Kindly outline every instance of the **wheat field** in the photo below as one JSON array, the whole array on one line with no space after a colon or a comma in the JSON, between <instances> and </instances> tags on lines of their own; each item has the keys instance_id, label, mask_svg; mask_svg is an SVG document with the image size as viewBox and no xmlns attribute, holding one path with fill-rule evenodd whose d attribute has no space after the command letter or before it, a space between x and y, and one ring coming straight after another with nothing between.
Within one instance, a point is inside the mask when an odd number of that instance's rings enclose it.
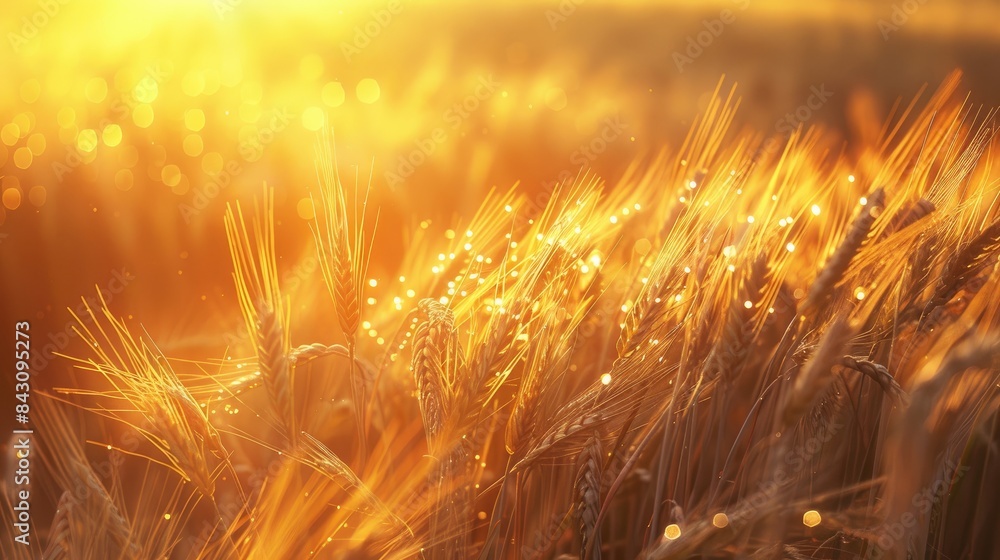
<instances>
[{"instance_id":1,"label":"wheat field","mask_svg":"<svg viewBox=\"0 0 1000 560\"><path fill-rule=\"evenodd\" d=\"M306 340L294 330L296 307L284 291L272 188L262 187L252 205L232 203L223 217L235 284L253 355L182 360L165 355L141 319L120 317L113 304L90 306L73 318L85 349L61 357L74 364L77 383L53 389L35 403L42 458L58 511L31 549L13 548L6 558L386 559L950 558L985 558L1000 554L998 493L1000 300L996 295L1000 229L994 112L965 103L957 72L930 95L900 104L885 125L868 125L872 136L847 147L819 126L772 138L739 129L739 94L721 86L682 143L636 162L612 185L586 171L547 190L496 189L485 196L476 215L457 217L443 236L421 228L410 233L393 272L374 278L367 267L379 247L379 211L367 200L373 185L365 168L349 173L338 160L331 130L317 137L309 248L327 291L314 301L326 316L323 338ZM388 283L415 295L405 299L369 296Z\"/></svg>"}]
</instances>

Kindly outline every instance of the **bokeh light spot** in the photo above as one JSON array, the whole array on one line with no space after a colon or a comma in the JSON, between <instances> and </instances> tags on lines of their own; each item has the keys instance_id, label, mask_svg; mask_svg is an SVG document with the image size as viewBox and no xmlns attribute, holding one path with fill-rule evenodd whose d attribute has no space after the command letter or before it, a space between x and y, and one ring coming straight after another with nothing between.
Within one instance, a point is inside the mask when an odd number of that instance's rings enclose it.
<instances>
[{"instance_id":1,"label":"bokeh light spot","mask_svg":"<svg viewBox=\"0 0 1000 560\"><path fill-rule=\"evenodd\" d=\"M343 104L346 98L346 94L342 84L339 82L329 82L322 89L322 102L329 107L337 107Z\"/></svg>"},{"instance_id":2,"label":"bokeh light spot","mask_svg":"<svg viewBox=\"0 0 1000 560\"><path fill-rule=\"evenodd\" d=\"M651 243L648 239L644 238L639 238L634 244L634 249L637 254L642 255L646 255L650 251L651 247Z\"/></svg>"},{"instance_id":3,"label":"bokeh light spot","mask_svg":"<svg viewBox=\"0 0 1000 560\"><path fill-rule=\"evenodd\" d=\"M77 136L76 142L78 149L84 152L91 152L96 149L98 140L96 131L92 129L83 129Z\"/></svg>"},{"instance_id":4,"label":"bokeh light spot","mask_svg":"<svg viewBox=\"0 0 1000 560\"><path fill-rule=\"evenodd\" d=\"M31 152L33 156L38 156L44 153L47 143L44 135L40 133L34 133L28 139L26 145Z\"/></svg>"},{"instance_id":5,"label":"bokeh light spot","mask_svg":"<svg viewBox=\"0 0 1000 560\"><path fill-rule=\"evenodd\" d=\"M251 81L243 84L241 91L241 97L244 102L254 104L259 103L262 99L263 91L260 83Z\"/></svg>"},{"instance_id":6,"label":"bokeh light spot","mask_svg":"<svg viewBox=\"0 0 1000 560\"><path fill-rule=\"evenodd\" d=\"M19 132L21 137L27 136L34 126L35 122L34 114L30 112L17 114L11 121L18 126Z\"/></svg>"},{"instance_id":7,"label":"bokeh light spot","mask_svg":"<svg viewBox=\"0 0 1000 560\"><path fill-rule=\"evenodd\" d=\"M178 166L173 164L170 164L163 167L161 171L161 179L163 183L171 187L177 186L179 184L181 176L180 170Z\"/></svg>"},{"instance_id":8,"label":"bokeh light spot","mask_svg":"<svg viewBox=\"0 0 1000 560\"><path fill-rule=\"evenodd\" d=\"M36 207L40 207L44 205L47 197L47 193L45 187L41 185L34 185L29 191L28 198L32 205Z\"/></svg>"},{"instance_id":9,"label":"bokeh light spot","mask_svg":"<svg viewBox=\"0 0 1000 560\"><path fill-rule=\"evenodd\" d=\"M218 152L210 152L203 157L202 162L202 169L207 173L215 175L221 172L223 165L223 158Z\"/></svg>"},{"instance_id":10,"label":"bokeh light spot","mask_svg":"<svg viewBox=\"0 0 1000 560\"><path fill-rule=\"evenodd\" d=\"M131 189L133 185L133 173L128 169L120 169L115 176L115 187L122 191L127 191Z\"/></svg>"},{"instance_id":11,"label":"bokeh light spot","mask_svg":"<svg viewBox=\"0 0 1000 560\"><path fill-rule=\"evenodd\" d=\"M191 131L196 132L201 131L205 124L205 116L203 111L199 109L189 109L185 114L184 121L185 119L185 126Z\"/></svg>"},{"instance_id":12,"label":"bokeh light spot","mask_svg":"<svg viewBox=\"0 0 1000 560\"><path fill-rule=\"evenodd\" d=\"M110 147L117 146L122 142L123 134L121 127L116 124L110 124L104 128L102 135L103 142Z\"/></svg>"},{"instance_id":13,"label":"bokeh light spot","mask_svg":"<svg viewBox=\"0 0 1000 560\"><path fill-rule=\"evenodd\" d=\"M108 86L104 78L96 77L90 79L85 86L84 93L87 100L93 103L101 103L105 98L108 91Z\"/></svg>"},{"instance_id":14,"label":"bokeh light spot","mask_svg":"<svg viewBox=\"0 0 1000 560\"><path fill-rule=\"evenodd\" d=\"M356 85L356 94L359 100L364 103L369 104L375 103L380 98L380 87L377 81L371 78L364 78Z\"/></svg>"},{"instance_id":15,"label":"bokeh light spot","mask_svg":"<svg viewBox=\"0 0 1000 560\"><path fill-rule=\"evenodd\" d=\"M10 210L15 210L20 206L21 200L21 191L17 188L8 188L3 192L2 199L4 207Z\"/></svg>"},{"instance_id":16,"label":"bokeh light spot","mask_svg":"<svg viewBox=\"0 0 1000 560\"><path fill-rule=\"evenodd\" d=\"M183 144L183 150L185 154L191 157L199 156L202 152L204 147L201 136L197 134L190 134L185 137Z\"/></svg>"},{"instance_id":17,"label":"bokeh light spot","mask_svg":"<svg viewBox=\"0 0 1000 560\"><path fill-rule=\"evenodd\" d=\"M74 124L76 116L75 111L72 107L66 106L60 109L57 114L57 122L61 127L66 128L71 126Z\"/></svg>"},{"instance_id":18,"label":"bokeh light spot","mask_svg":"<svg viewBox=\"0 0 1000 560\"><path fill-rule=\"evenodd\" d=\"M213 95L218 92L221 82L221 74L215 69L207 69L204 74L204 88L203 93L207 95Z\"/></svg>"},{"instance_id":19,"label":"bokeh light spot","mask_svg":"<svg viewBox=\"0 0 1000 560\"><path fill-rule=\"evenodd\" d=\"M26 103L34 103L39 98L41 90L41 86L38 80L34 79L28 79L21 84L20 91L21 99Z\"/></svg>"},{"instance_id":20,"label":"bokeh light spot","mask_svg":"<svg viewBox=\"0 0 1000 560\"><path fill-rule=\"evenodd\" d=\"M23 170L28 168L31 165L33 158L31 151L26 147L20 147L14 152L13 161L16 167Z\"/></svg>"},{"instance_id":21,"label":"bokeh light spot","mask_svg":"<svg viewBox=\"0 0 1000 560\"><path fill-rule=\"evenodd\" d=\"M205 82L203 74L200 72L189 72L183 77L181 84L182 91L187 95L193 97L197 96L203 93L205 86Z\"/></svg>"},{"instance_id":22,"label":"bokeh light spot","mask_svg":"<svg viewBox=\"0 0 1000 560\"><path fill-rule=\"evenodd\" d=\"M255 104L244 103L240 106L239 113L241 120L246 123L254 123L258 121L262 112L260 107Z\"/></svg>"},{"instance_id":23,"label":"bokeh light spot","mask_svg":"<svg viewBox=\"0 0 1000 560\"><path fill-rule=\"evenodd\" d=\"M803 515L803 524L807 527L815 527L821 523L821 516L819 512L815 510L808 510Z\"/></svg>"},{"instance_id":24,"label":"bokeh light spot","mask_svg":"<svg viewBox=\"0 0 1000 560\"><path fill-rule=\"evenodd\" d=\"M0 139L8 146L12 146L17 143L20 137L20 128L14 123L9 123L0 128Z\"/></svg>"},{"instance_id":25,"label":"bokeh light spot","mask_svg":"<svg viewBox=\"0 0 1000 560\"><path fill-rule=\"evenodd\" d=\"M157 98L159 89L158 82L150 77L144 77L135 87L133 90L133 95L138 102L142 103L151 103Z\"/></svg>"},{"instance_id":26,"label":"bokeh light spot","mask_svg":"<svg viewBox=\"0 0 1000 560\"><path fill-rule=\"evenodd\" d=\"M190 189L190 183L188 178L184 175L180 175L177 184L171 187L171 191L176 195L180 196L186 194Z\"/></svg>"},{"instance_id":27,"label":"bokeh light spot","mask_svg":"<svg viewBox=\"0 0 1000 560\"><path fill-rule=\"evenodd\" d=\"M147 104L139 104L134 110L132 116L134 123L141 128L147 128L152 124L154 117L154 113L152 107Z\"/></svg>"},{"instance_id":28,"label":"bokeh light spot","mask_svg":"<svg viewBox=\"0 0 1000 560\"><path fill-rule=\"evenodd\" d=\"M302 114L302 124L307 130L314 131L318 131L323 127L325 118L324 112L321 108L313 106L305 109Z\"/></svg>"},{"instance_id":29,"label":"bokeh light spot","mask_svg":"<svg viewBox=\"0 0 1000 560\"><path fill-rule=\"evenodd\" d=\"M313 203L310 198L301 198L297 204L297 212L300 218L304 220L312 220L315 216Z\"/></svg>"},{"instance_id":30,"label":"bokeh light spot","mask_svg":"<svg viewBox=\"0 0 1000 560\"><path fill-rule=\"evenodd\" d=\"M561 88L556 87L548 90L545 97L545 104L551 109L555 111L559 111L563 109L567 106L567 97L565 91Z\"/></svg>"}]
</instances>

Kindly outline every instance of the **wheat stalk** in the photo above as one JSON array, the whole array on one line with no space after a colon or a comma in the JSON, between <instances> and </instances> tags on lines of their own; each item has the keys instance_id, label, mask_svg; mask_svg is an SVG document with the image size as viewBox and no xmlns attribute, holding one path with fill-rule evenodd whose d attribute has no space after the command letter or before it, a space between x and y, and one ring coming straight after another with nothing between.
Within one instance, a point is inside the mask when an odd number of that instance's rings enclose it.
<instances>
[{"instance_id":1,"label":"wheat stalk","mask_svg":"<svg viewBox=\"0 0 1000 560\"><path fill-rule=\"evenodd\" d=\"M353 235L347 214L347 205L328 131L325 128L320 144L317 148L317 173L319 181L320 207L310 225L316 245L318 259L328 291L334 300L338 322L347 340L350 362L350 376L353 400L355 404L360 454L364 464L368 453L367 432L367 399L364 380L356 367L357 335L361 317L361 302L363 286L363 278L367 264L363 235L364 227L364 213Z\"/></svg>"},{"instance_id":2,"label":"wheat stalk","mask_svg":"<svg viewBox=\"0 0 1000 560\"><path fill-rule=\"evenodd\" d=\"M594 551L594 558L600 558L600 535L595 531L597 518L600 507L601 483L604 457L603 456L600 434L595 432L582 451L578 459L579 465L576 478L577 512L581 543L581 551L587 550L589 545Z\"/></svg>"},{"instance_id":3,"label":"wheat stalk","mask_svg":"<svg viewBox=\"0 0 1000 560\"><path fill-rule=\"evenodd\" d=\"M74 362L81 372L60 395L88 412L80 426L39 411L43 459L60 503L44 552L51 557L335 558L609 558L848 557L887 549L920 557L991 557L997 418L999 299L993 296L1000 240L995 173L985 162L998 150L981 118L957 96L958 78L950 77L925 105L904 107L877 141L829 158L838 141L820 128L796 130L777 150L757 150L761 139L729 129L739 100L719 88L679 148L636 164L607 186L585 171L539 194L519 187L489 193L471 219L425 220L399 243L400 263L381 258L364 227L367 197L349 205L328 136L321 137L311 230L332 313L301 314L316 295L306 290L285 293L275 227L287 221L267 188L248 217L234 204L225 217L238 303L251 338L218 360L169 359L148 334L136 338L105 306L77 314L77 332L88 353ZM912 511L927 485L945 488L926 511ZM340 342L293 344L292 329L321 341L342 330ZM850 175L875 188L859 208ZM69 503L66 490L95 488L89 499ZM109 447L126 462L100 468ZM277 424L285 437L272 442L265 428ZM891 523L914 516L901 534ZM369 280L367 259L380 258Z\"/></svg>"},{"instance_id":4,"label":"wheat stalk","mask_svg":"<svg viewBox=\"0 0 1000 560\"><path fill-rule=\"evenodd\" d=\"M388 508L347 464L321 442L309 434L302 432L302 445L306 455L304 460L318 467L321 472L332 479L345 490L356 494L371 511L379 515L394 528L401 529L407 529L406 524Z\"/></svg>"}]
</instances>

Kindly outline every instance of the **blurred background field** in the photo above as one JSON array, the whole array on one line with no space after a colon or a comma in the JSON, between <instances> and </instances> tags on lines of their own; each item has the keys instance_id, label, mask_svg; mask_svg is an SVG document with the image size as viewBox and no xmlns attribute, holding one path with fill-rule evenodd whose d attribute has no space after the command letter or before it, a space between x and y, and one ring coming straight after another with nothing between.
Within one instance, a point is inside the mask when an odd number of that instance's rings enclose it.
<instances>
[{"instance_id":1,"label":"blurred background field","mask_svg":"<svg viewBox=\"0 0 1000 560\"><path fill-rule=\"evenodd\" d=\"M0 331L24 319L32 322L34 390L92 384L54 353L85 355L68 310L101 291L113 313L144 329L171 359L214 360L249 358L255 353L237 302L223 217L228 203L251 205L264 184L274 187L279 278L290 301L295 343L338 340L309 229L317 138L322 129L333 128L341 173L363 196L370 184L369 219L379 221L366 282L367 311L391 301L404 312L432 294L416 293L396 273L397 263L418 235L431 256L462 231L490 190L516 188L533 200L587 168L613 186L663 154L674 155L716 91L742 98L731 139L746 131L783 140L797 126L822 128L830 162L843 157L865 183L858 147L871 147L886 121L901 114L913 98L924 100L957 67L973 114L1000 101L1000 3L985 0L647 1L559 0L488 3L387 1L343 2L248 0L14 0L0 7L0 288ZM352 437L347 413L333 401L315 409L337 438ZM366 313L363 334L381 347L391 324ZM35 497L39 527L49 521L58 494ZM3 411L13 405L13 376L3 374ZM222 428L234 413L227 404L208 410ZM3 412L0 425L6 431L14 418ZM139 487L138 469L124 475ZM663 184L664 198L677 186Z\"/></svg>"},{"instance_id":2,"label":"blurred background field","mask_svg":"<svg viewBox=\"0 0 1000 560\"><path fill-rule=\"evenodd\" d=\"M71 319L65 309L104 286L116 314L140 321L169 356L205 358L252 354L237 310L222 218L227 202L250 201L265 182L276 187L279 269L295 311L296 329L306 334L316 318L330 315L307 226L317 131L331 125L343 174L371 187L370 206L381 212L369 276L383 280L372 296L416 300L387 277L412 229L420 227L443 239L467 220L491 187L534 192L587 166L612 185L634 165L678 144L719 83L743 97L735 128L780 136L793 124L828 127L846 144L872 136L899 100L910 101L926 83L934 88L953 68L962 68L970 104L992 106L1000 96L1000 4L988 1L864 1L612 2L597 0L485 3L461 2L351 2L232 0L50 2L20 0L3 4L0 24L6 43L0 47L0 169L3 207L0 211L1 325L31 319L39 344L72 350L77 341L61 339ZM42 388L66 381L69 365L45 359L35 383ZM680 70L676 53L688 56L689 41L721 27ZM788 122L819 88L831 93L828 100Z\"/></svg>"}]
</instances>

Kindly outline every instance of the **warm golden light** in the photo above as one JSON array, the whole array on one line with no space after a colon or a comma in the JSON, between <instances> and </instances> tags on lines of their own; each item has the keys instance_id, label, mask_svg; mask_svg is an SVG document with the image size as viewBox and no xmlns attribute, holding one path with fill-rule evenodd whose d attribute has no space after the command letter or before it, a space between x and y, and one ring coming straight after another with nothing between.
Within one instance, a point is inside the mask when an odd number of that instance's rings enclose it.
<instances>
[{"instance_id":1,"label":"warm golden light","mask_svg":"<svg viewBox=\"0 0 1000 560\"><path fill-rule=\"evenodd\" d=\"M803 515L803 525L812 528L817 526L821 523L822 519L820 513L815 510L808 510Z\"/></svg>"},{"instance_id":2,"label":"warm golden light","mask_svg":"<svg viewBox=\"0 0 1000 560\"><path fill-rule=\"evenodd\" d=\"M904 513L933 480L900 472L937 473L947 487L991 489L1000 474L989 439L998 413L1000 186L995 116L1000 84L994 68L1000 7L995 1L551 0L547 2L180 0L170 2L28 0L4 3L0 121L0 240L6 421L17 423L4 439L3 558L423 558L751 558L790 555L849 558L864 550L904 548L917 557L997 557L988 536L993 492L953 492L937 517ZM878 519L905 520L907 540L887 547ZM829 509L801 512L808 498Z\"/></svg>"}]
</instances>

